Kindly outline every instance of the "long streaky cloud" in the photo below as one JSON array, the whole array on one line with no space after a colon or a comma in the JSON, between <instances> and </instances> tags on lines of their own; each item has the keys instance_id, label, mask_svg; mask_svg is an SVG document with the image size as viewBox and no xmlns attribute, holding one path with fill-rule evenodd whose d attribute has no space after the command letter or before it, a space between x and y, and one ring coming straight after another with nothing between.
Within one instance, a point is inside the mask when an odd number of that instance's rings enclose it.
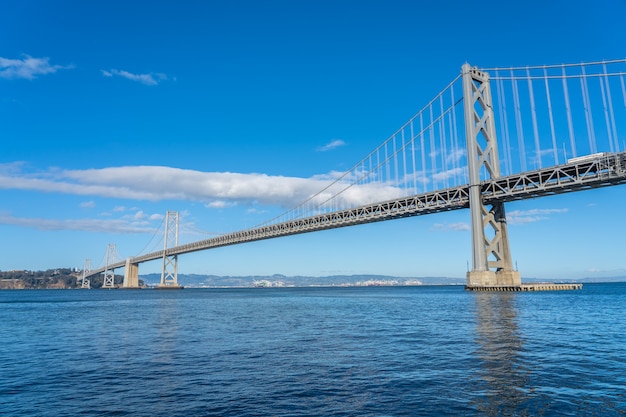
<instances>
[{"instance_id":1,"label":"long streaky cloud","mask_svg":"<svg viewBox=\"0 0 626 417\"><path fill-rule=\"evenodd\" d=\"M203 202L207 207L222 208L234 205L264 205L291 208L314 195L320 190L324 189L333 181L332 176L318 176L310 178L285 177L254 173L206 172L159 166L135 166L80 170L53 170L37 173L24 173L19 166L13 164L9 170L0 165L0 189L15 189L39 192L45 192L135 200L160 201L164 200L195 201ZM390 185L373 183L349 187L341 194L342 204L352 206L399 197L399 189ZM331 196L318 194L316 199L324 200Z\"/></svg>"},{"instance_id":2,"label":"long streaky cloud","mask_svg":"<svg viewBox=\"0 0 626 417\"><path fill-rule=\"evenodd\" d=\"M33 228L48 231L67 230L97 232L132 234L141 233L154 233L156 229L144 223L139 224L121 219L113 220L91 219L76 219L66 220L16 217L9 214L0 214L0 224Z\"/></svg>"},{"instance_id":3,"label":"long streaky cloud","mask_svg":"<svg viewBox=\"0 0 626 417\"><path fill-rule=\"evenodd\" d=\"M548 219L548 215L553 214L565 213L568 212L568 208L563 208L559 209L540 209L522 210L518 210L512 211L507 213L507 223L512 224L521 224L532 223Z\"/></svg>"},{"instance_id":4,"label":"long streaky cloud","mask_svg":"<svg viewBox=\"0 0 626 417\"><path fill-rule=\"evenodd\" d=\"M168 79L167 75L162 73L156 73L136 74L123 70L111 69L109 70L101 70L102 74L106 77L110 77L117 76L124 78L147 85L153 86L159 84L160 82Z\"/></svg>"},{"instance_id":5,"label":"long streaky cloud","mask_svg":"<svg viewBox=\"0 0 626 417\"><path fill-rule=\"evenodd\" d=\"M51 65L48 57L37 58L24 54L22 59L12 59L0 57L0 78L11 79L26 79L31 80L36 78L40 75L52 74L62 69L70 69L74 66Z\"/></svg>"},{"instance_id":6,"label":"long streaky cloud","mask_svg":"<svg viewBox=\"0 0 626 417\"><path fill-rule=\"evenodd\" d=\"M316 149L320 152L324 152L332 150L339 147L344 146L347 144L342 140L336 139L338 140L334 140L327 144Z\"/></svg>"}]
</instances>

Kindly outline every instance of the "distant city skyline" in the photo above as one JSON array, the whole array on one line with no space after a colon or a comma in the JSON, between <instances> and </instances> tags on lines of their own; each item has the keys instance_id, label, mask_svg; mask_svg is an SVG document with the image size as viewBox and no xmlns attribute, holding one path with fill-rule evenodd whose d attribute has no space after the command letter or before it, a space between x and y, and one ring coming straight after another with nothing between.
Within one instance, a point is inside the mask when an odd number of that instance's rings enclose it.
<instances>
[{"instance_id":1,"label":"distant city skyline","mask_svg":"<svg viewBox=\"0 0 626 417\"><path fill-rule=\"evenodd\" d=\"M410 118L459 73L464 62L484 68L567 63L624 58L626 2L619 0L599 1L591 7L584 1L527 2L522 5L489 0L478 5L457 1L424 4L406 1L231 2L227 3L158 1L151 3L111 1L104 4L76 1L51 2L30 0L0 6L0 104L2 148L0 155L0 270L82 267L85 258L102 267L107 244L115 243L121 258L160 248L162 236L156 235L168 209L181 212L181 244L255 226L296 205L318 189L322 180L350 168ZM179 272L230 276L283 274L313 276L371 274L404 277L437 276L464 277L471 254L468 210L452 212L281 238L183 255L179 259ZM626 228L623 210L626 187L620 186L506 204L513 257L523 277L558 279L626 275L623 238ZM140 275L160 271L159 261L140 266Z\"/></svg>"}]
</instances>

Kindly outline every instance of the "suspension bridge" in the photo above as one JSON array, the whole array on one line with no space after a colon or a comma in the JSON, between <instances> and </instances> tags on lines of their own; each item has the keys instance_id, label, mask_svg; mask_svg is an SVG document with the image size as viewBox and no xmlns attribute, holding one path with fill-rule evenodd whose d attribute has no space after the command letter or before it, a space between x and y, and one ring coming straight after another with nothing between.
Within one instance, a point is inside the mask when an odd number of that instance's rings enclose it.
<instances>
[{"instance_id":1,"label":"suspension bridge","mask_svg":"<svg viewBox=\"0 0 626 417\"><path fill-rule=\"evenodd\" d=\"M178 243L178 212L168 212L166 216L163 249L117 261L115 244L108 245L105 266L93 270L89 259L84 262L82 285L88 289L90 276L104 273L103 288L114 288L114 269L124 268L124 288L138 288L139 264L160 259L163 263L160 288L178 288L178 256L187 253L272 238L466 208L470 210L472 245L472 268L467 274L467 288L478 290L498 288L516 289L522 286L520 272L513 269L504 203L514 201L626 183L626 59L606 61L543 66L481 69L465 64L459 74L414 116L348 171L324 182L320 190L292 209L258 226L186 244Z\"/></svg>"}]
</instances>

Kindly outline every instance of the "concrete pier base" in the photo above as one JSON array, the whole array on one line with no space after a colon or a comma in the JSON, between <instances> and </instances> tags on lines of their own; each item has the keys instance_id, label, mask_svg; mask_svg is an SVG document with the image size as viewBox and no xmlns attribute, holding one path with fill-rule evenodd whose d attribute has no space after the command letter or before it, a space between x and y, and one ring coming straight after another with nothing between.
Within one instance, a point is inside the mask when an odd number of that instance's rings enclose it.
<instances>
[{"instance_id":1,"label":"concrete pier base","mask_svg":"<svg viewBox=\"0 0 626 417\"><path fill-rule=\"evenodd\" d=\"M467 285L465 289L470 291L479 292L523 292L546 291L580 290L582 289L583 285L579 283L564 284L546 283L539 283L535 284L505 285L481 286L471 286Z\"/></svg>"},{"instance_id":2,"label":"concrete pier base","mask_svg":"<svg viewBox=\"0 0 626 417\"><path fill-rule=\"evenodd\" d=\"M173 290L184 289L184 286L183 286L176 284L170 284L172 285L165 284L162 284L155 286L154 289L158 289Z\"/></svg>"},{"instance_id":3,"label":"concrete pier base","mask_svg":"<svg viewBox=\"0 0 626 417\"><path fill-rule=\"evenodd\" d=\"M471 271L467 273L467 286L472 287L506 286L514 286L521 285L521 277L518 271L489 271Z\"/></svg>"},{"instance_id":4,"label":"concrete pier base","mask_svg":"<svg viewBox=\"0 0 626 417\"><path fill-rule=\"evenodd\" d=\"M519 271L471 271L467 273L467 281L466 290L483 292L518 291L548 291L571 290L577 290L582 289L582 284L575 283L569 284L540 283L526 284L521 284L521 277Z\"/></svg>"},{"instance_id":5,"label":"concrete pier base","mask_svg":"<svg viewBox=\"0 0 626 417\"><path fill-rule=\"evenodd\" d=\"M139 288L138 269L139 265L135 263L131 263L130 258L126 260L126 262L123 285L122 288Z\"/></svg>"}]
</instances>

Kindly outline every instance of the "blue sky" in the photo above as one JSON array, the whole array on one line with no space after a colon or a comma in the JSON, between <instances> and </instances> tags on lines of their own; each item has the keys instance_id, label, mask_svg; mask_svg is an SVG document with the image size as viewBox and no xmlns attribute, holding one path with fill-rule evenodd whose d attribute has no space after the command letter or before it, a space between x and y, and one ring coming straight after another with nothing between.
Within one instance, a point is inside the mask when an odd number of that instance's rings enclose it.
<instances>
[{"instance_id":1,"label":"blue sky","mask_svg":"<svg viewBox=\"0 0 626 417\"><path fill-rule=\"evenodd\" d=\"M121 258L159 249L156 231L168 209L181 212L181 244L253 226L299 203L298 183L350 168L401 126L457 75L465 61L483 68L584 62L626 58L625 0L578 1L472 2L366 1L106 1L3 1L0 14L0 270L81 267L86 258L101 267L108 242L116 244ZM179 272L224 275L276 274L294 275L373 274L464 277L471 254L468 210L288 237L184 255L179 258ZM552 279L626 275L624 187L609 188L508 204L512 254L523 276ZM160 272L159 262L140 265L140 273Z\"/></svg>"}]
</instances>

